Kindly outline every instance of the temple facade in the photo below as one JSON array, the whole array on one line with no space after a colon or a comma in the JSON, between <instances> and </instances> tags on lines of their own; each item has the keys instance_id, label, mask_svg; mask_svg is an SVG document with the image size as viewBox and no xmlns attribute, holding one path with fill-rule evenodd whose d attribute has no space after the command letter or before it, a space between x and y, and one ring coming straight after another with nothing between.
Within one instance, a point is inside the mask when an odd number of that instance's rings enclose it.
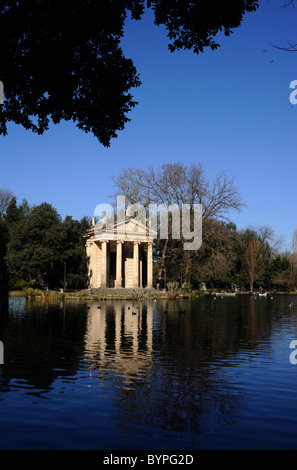
<instances>
[{"instance_id":1,"label":"temple facade","mask_svg":"<svg viewBox=\"0 0 297 470\"><path fill-rule=\"evenodd\" d=\"M91 228L86 235L86 247L89 270L89 288L130 288L153 287L153 243L154 237L147 227L138 220L131 217L120 223L114 225L110 228L93 224Z\"/></svg>"}]
</instances>

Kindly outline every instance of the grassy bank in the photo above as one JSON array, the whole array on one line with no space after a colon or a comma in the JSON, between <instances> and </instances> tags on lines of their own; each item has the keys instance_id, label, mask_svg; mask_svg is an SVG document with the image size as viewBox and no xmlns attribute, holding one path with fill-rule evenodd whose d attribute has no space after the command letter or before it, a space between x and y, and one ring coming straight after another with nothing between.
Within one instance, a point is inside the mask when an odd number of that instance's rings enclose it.
<instances>
[{"instance_id":1,"label":"grassy bank","mask_svg":"<svg viewBox=\"0 0 297 470\"><path fill-rule=\"evenodd\" d=\"M144 289L123 289L119 290L115 289L98 289L94 292L87 290L75 292L71 292L47 291L36 289L27 289L22 291L11 291L9 295L12 297L25 297L29 300L52 301L54 300L59 301L63 300L76 301L93 301L109 299L118 299L137 300L146 299L169 298L182 298L190 296L188 295L182 295L179 293L174 293L159 291L152 289L148 290Z\"/></svg>"},{"instance_id":2,"label":"grassy bank","mask_svg":"<svg viewBox=\"0 0 297 470\"><path fill-rule=\"evenodd\" d=\"M86 290L75 292L65 292L47 290L49 291L37 289L29 288L25 290L11 291L9 295L12 297L25 297L29 300L52 301L60 301L64 300L69 301L85 302L111 299L126 300L157 299L169 299L194 298L211 295L215 292L209 291L194 291L187 293L182 293L178 291L173 292L167 291L161 291L154 289L107 289ZM279 294L283 295L294 294L296 295L296 292L283 292L273 292L272 295ZM245 295L250 294L247 292L238 292L237 295Z\"/></svg>"}]
</instances>

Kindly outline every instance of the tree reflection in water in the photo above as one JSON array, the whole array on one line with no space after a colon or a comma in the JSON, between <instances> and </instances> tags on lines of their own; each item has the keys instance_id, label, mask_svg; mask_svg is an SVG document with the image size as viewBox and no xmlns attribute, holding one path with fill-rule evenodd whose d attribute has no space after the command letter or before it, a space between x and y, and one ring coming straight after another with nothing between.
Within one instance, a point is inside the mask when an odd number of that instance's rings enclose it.
<instances>
[{"instance_id":1,"label":"tree reflection in water","mask_svg":"<svg viewBox=\"0 0 297 470\"><path fill-rule=\"evenodd\" d=\"M295 405L295 375L289 360L288 345L283 338L295 339L297 332L297 316L288 310L285 296L273 299L244 296L214 300L209 296L195 300L121 301L103 301L89 305L74 302L60 303L27 302L23 299L12 299L8 311L0 316L0 337L5 349L5 362L0 369L0 429L5 430L2 445L30 447L37 442L36 447L71 448L77 438L80 448L173 448L206 447L211 444L215 447L230 448L234 445L258 445L265 436L272 435L272 443L279 438L280 427L271 428L271 414L276 407L288 426L292 425L292 411ZM294 434L287 433L285 439L293 435L290 445L294 445ZM280 373L282 389L278 389Z\"/></svg>"},{"instance_id":2,"label":"tree reflection in water","mask_svg":"<svg viewBox=\"0 0 297 470\"><path fill-rule=\"evenodd\" d=\"M115 389L113 393L114 417L122 428L127 430L136 426L158 427L171 431L196 433L214 431L232 424L239 412L240 404L240 391L232 389L230 384L222 382L219 363L226 364L218 360L214 368L214 359L217 354L227 354L230 344L222 344L221 331L213 331L214 323L207 310L202 316L188 307L186 315L180 316L178 303L171 301L157 302L102 302L99 313L96 305L91 305L88 311L87 327L85 338L86 350L85 355L92 370L98 371L101 383L112 380ZM138 315L131 315L136 311Z\"/></svg>"}]
</instances>

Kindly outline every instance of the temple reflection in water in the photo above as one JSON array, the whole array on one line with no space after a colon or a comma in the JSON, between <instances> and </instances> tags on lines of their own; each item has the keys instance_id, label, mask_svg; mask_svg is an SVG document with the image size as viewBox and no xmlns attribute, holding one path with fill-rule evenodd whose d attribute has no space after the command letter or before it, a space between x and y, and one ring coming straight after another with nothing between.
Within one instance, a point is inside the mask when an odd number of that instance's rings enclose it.
<instances>
[{"instance_id":1,"label":"temple reflection in water","mask_svg":"<svg viewBox=\"0 0 297 470\"><path fill-rule=\"evenodd\" d=\"M153 302L121 301L103 301L99 304L92 304L88 306L88 312L85 339L85 358L90 364L91 368L99 370L106 367L108 361L112 361L112 366L114 370L128 377L133 376L149 366L152 361L153 343Z\"/></svg>"}]
</instances>

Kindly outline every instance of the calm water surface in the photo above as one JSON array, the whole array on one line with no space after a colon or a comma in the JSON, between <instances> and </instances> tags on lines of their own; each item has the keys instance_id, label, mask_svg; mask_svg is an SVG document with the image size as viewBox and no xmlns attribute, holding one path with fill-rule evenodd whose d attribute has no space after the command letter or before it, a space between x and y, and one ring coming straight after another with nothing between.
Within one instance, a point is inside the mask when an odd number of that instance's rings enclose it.
<instances>
[{"instance_id":1,"label":"calm water surface","mask_svg":"<svg viewBox=\"0 0 297 470\"><path fill-rule=\"evenodd\" d=\"M9 312L0 312L0 339L4 346L4 365L0 365L0 449L86 449L119 450L156 449L165 450L218 449L297 449L297 365L290 363L290 343L297 338L297 296L278 296L263 298L237 296L223 299L210 297L184 301L103 301L91 304L50 304L26 302L24 298L10 298ZM295 305L289 309L291 301Z\"/></svg>"}]
</instances>

